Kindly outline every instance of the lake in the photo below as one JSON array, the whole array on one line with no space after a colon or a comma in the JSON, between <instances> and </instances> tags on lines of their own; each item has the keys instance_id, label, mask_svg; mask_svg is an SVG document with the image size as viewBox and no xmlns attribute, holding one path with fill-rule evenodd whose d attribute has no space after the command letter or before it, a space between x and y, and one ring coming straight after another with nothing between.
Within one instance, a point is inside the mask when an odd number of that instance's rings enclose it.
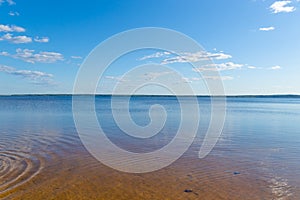
<instances>
[{"instance_id":1,"label":"lake","mask_svg":"<svg viewBox=\"0 0 300 200\"><path fill-rule=\"evenodd\" d=\"M180 158L170 165L156 171L145 173L131 173L121 172L104 165L92 156L87 150L80 139L75 126L72 110L72 95L21 95L17 96L0 96L0 198L17 199L172 199L300 199L300 96L254 96L226 97L226 116L223 131L212 151L205 158L199 159L198 153L208 128L211 117L211 97L200 96L196 98L200 116L199 128L191 146ZM119 115L125 115L128 110L121 105L127 100L127 96L116 96L117 106L111 107L112 96L100 95L95 97L95 108L98 121L106 135L115 145L130 152L139 153L147 153L164 147L174 138L179 127L182 113L178 98L171 96L134 96L130 98L129 107L129 112L133 121L140 126L146 126L150 123L149 110L154 103L163 106L167 115L164 126L157 135L145 139L141 138L135 138L126 134L117 124L112 113L112 108ZM189 105L194 102L187 96L181 98L183 104ZM159 110L153 116L159 120L162 116ZM86 101L87 96L79 96L82 102ZM82 110L82 115L91 110ZM194 119L191 114L190 120Z\"/></svg>"}]
</instances>

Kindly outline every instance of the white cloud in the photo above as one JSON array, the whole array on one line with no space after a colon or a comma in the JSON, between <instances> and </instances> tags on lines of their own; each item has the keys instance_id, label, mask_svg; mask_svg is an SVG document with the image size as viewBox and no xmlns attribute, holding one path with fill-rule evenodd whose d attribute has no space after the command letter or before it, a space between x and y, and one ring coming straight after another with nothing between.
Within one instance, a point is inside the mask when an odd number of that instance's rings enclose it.
<instances>
[{"instance_id":1,"label":"white cloud","mask_svg":"<svg viewBox=\"0 0 300 200\"><path fill-rule=\"evenodd\" d=\"M206 65L202 67L197 68L193 68L193 71L219 71L230 70L239 69L243 66L242 64L238 64L231 62L225 62L227 63L212 64Z\"/></svg>"},{"instance_id":2,"label":"white cloud","mask_svg":"<svg viewBox=\"0 0 300 200\"><path fill-rule=\"evenodd\" d=\"M269 27L262 27L258 29L261 31L270 31L275 30L275 28L271 26Z\"/></svg>"},{"instance_id":3,"label":"white cloud","mask_svg":"<svg viewBox=\"0 0 300 200\"><path fill-rule=\"evenodd\" d=\"M268 67L259 67L245 64L247 65L245 65L248 69L252 69L265 70L276 70L281 69L281 67L277 65L278 66Z\"/></svg>"},{"instance_id":4,"label":"white cloud","mask_svg":"<svg viewBox=\"0 0 300 200\"><path fill-rule=\"evenodd\" d=\"M38 37L35 37L34 40L36 42L42 43L46 43L49 42L49 38L47 37L40 37L42 38Z\"/></svg>"},{"instance_id":5,"label":"white cloud","mask_svg":"<svg viewBox=\"0 0 300 200\"><path fill-rule=\"evenodd\" d=\"M12 0L0 0L0 6L5 2L9 4L10 5L15 5L16 3Z\"/></svg>"},{"instance_id":6,"label":"white cloud","mask_svg":"<svg viewBox=\"0 0 300 200\"><path fill-rule=\"evenodd\" d=\"M204 79L209 80L207 79L214 80L233 80L233 77L229 76L203 76L203 78L201 77L202 78L198 77L189 77L191 78L186 77L182 78L182 81L185 83L191 83L195 81L206 80Z\"/></svg>"},{"instance_id":7,"label":"white cloud","mask_svg":"<svg viewBox=\"0 0 300 200\"><path fill-rule=\"evenodd\" d=\"M193 77L191 78L190 79L190 80L195 81L203 80L201 79L203 78Z\"/></svg>"},{"instance_id":8,"label":"white cloud","mask_svg":"<svg viewBox=\"0 0 300 200\"><path fill-rule=\"evenodd\" d=\"M271 70L277 70L281 69L281 67L277 65L277 66L270 67Z\"/></svg>"},{"instance_id":9,"label":"white cloud","mask_svg":"<svg viewBox=\"0 0 300 200\"><path fill-rule=\"evenodd\" d=\"M27 36L14 36L10 33L8 33L0 37L0 41L8 41L12 43L18 44L23 43L31 43L33 40L31 37ZM43 43L49 42L49 38L45 37L39 38L40 37L37 37L33 39L35 40L33 41Z\"/></svg>"},{"instance_id":10,"label":"white cloud","mask_svg":"<svg viewBox=\"0 0 300 200\"><path fill-rule=\"evenodd\" d=\"M23 70L17 70L16 68L4 65L0 65L0 72L2 72L13 75L18 76L19 76L25 79L30 80L31 83L38 84L53 84L53 74L51 74L39 71Z\"/></svg>"},{"instance_id":11,"label":"white cloud","mask_svg":"<svg viewBox=\"0 0 300 200\"><path fill-rule=\"evenodd\" d=\"M12 0L6 0L6 2L10 5L15 5L16 3Z\"/></svg>"},{"instance_id":12,"label":"white cloud","mask_svg":"<svg viewBox=\"0 0 300 200\"><path fill-rule=\"evenodd\" d=\"M150 81L158 78L164 76L175 73L176 72L170 71L161 71L159 72L149 72L142 74L136 75L126 79L122 76L105 76L106 79L110 79L111 80L123 82L127 81L128 82L132 80L132 81L139 80L143 80Z\"/></svg>"},{"instance_id":13,"label":"white cloud","mask_svg":"<svg viewBox=\"0 0 300 200\"><path fill-rule=\"evenodd\" d=\"M157 79L159 77L175 73L171 71L162 71L160 72L150 72L143 74L143 78L146 78L146 80L150 80Z\"/></svg>"},{"instance_id":14,"label":"white cloud","mask_svg":"<svg viewBox=\"0 0 300 200\"><path fill-rule=\"evenodd\" d=\"M167 58L165 59L160 63L165 64L178 63L193 62L197 62L197 61L213 59L218 60L231 58L232 56L227 54L221 53L212 53L203 51L199 51L194 53L188 52L181 53L181 55L170 58Z\"/></svg>"},{"instance_id":15,"label":"white cloud","mask_svg":"<svg viewBox=\"0 0 300 200\"><path fill-rule=\"evenodd\" d=\"M17 16L21 15L17 12L10 11L8 14L8 15L13 16Z\"/></svg>"},{"instance_id":16,"label":"white cloud","mask_svg":"<svg viewBox=\"0 0 300 200\"><path fill-rule=\"evenodd\" d=\"M19 26L11 25L6 25L0 24L0 32L24 32L26 31L25 28Z\"/></svg>"},{"instance_id":17,"label":"white cloud","mask_svg":"<svg viewBox=\"0 0 300 200\"><path fill-rule=\"evenodd\" d=\"M9 53L4 51L2 51L1 53L0 51L0 55L3 56L9 56Z\"/></svg>"},{"instance_id":18,"label":"white cloud","mask_svg":"<svg viewBox=\"0 0 300 200\"><path fill-rule=\"evenodd\" d=\"M16 54L10 54L6 52L0 52L0 55L4 56L8 56L13 58L22 60L26 62L33 63L39 62L42 63L53 63L57 61L60 61L64 59L62 54L55 52L43 52L35 53L34 54L35 50L23 49L18 48L16 51Z\"/></svg>"},{"instance_id":19,"label":"white cloud","mask_svg":"<svg viewBox=\"0 0 300 200\"><path fill-rule=\"evenodd\" d=\"M126 82L129 81L125 79L121 76L106 76L103 78L107 79L119 82Z\"/></svg>"},{"instance_id":20,"label":"white cloud","mask_svg":"<svg viewBox=\"0 0 300 200\"><path fill-rule=\"evenodd\" d=\"M166 58L160 63L163 64L180 63L191 62L195 62L203 60L214 59L216 60L225 59L231 58L233 56L224 53L222 52L216 53L212 53L204 51L201 51L197 52L193 52L195 53L189 52L183 52L178 55L171 57L170 56L173 55L169 52L157 52L153 54L145 56L139 59L140 60L144 60L153 58L157 58L164 57L168 56L168 58Z\"/></svg>"},{"instance_id":21,"label":"white cloud","mask_svg":"<svg viewBox=\"0 0 300 200\"><path fill-rule=\"evenodd\" d=\"M26 31L25 28L13 25L14 26L11 26L13 32L25 32Z\"/></svg>"},{"instance_id":22,"label":"white cloud","mask_svg":"<svg viewBox=\"0 0 300 200\"><path fill-rule=\"evenodd\" d=\"M182 80L183 83L191 83L195 81L199 81L204 79L203 78L197 77L183 77Z\"/></svg>"},{"instance_id":23,"label":"white cloud","mask_svg":"<svg viewBox=\"0 0 300 200\"><path fill-rule=\"evenodd\" d=\"M11 67L4 65L0 65L0 72L4 72L8 73L15 70L13 67Z\"/></svg>"},{"instance_id":24,"label":"white cloud","mask_svg":"<svg viewBox=\"0 0 300 200\"><path fill-rule=\"evenodd\" d=\"M80 56L71 56L71 58L76 59L82 59L82 57Z\"/></svg>"},{"instance_id":25,"label":"white cloud","mask_svg":"<svg viewBox=\"0 0 300 200\"><path fill-rule=\"evenodd\" d=\"M292 2L290 1L277 1L273 3L270 7L270 8L274 14L275 13L285 12L289 13L287 12L292 12L296 10L297 9L293 6L287 6Z\"/></svg>"},{"instance_id":26,"label":"white cloud","mask_svg":"<svg viewBox=\"0 0 300 200\"><path fill-rule=\"evenodd\" d=\"M229 76L204 76L205 79L220 80L233 80L233 77Z\"/></svg>"},{"instance_id":27,"label":"white cloud","mask_svg":"<svg viewBox=\"0 0 300 200\"><path fill-rule=\"evenodd\" d=\"M154 58L158 58L162 57L166 55L170 55L172 53L168 52L156 52L156 53L149 55L143 57L138 60L144 60Z\"/></svg>"},{"instance_id":28,"label":"white cloud","mask_svg":"<svg viewBox=\"0 0 300 200\"><path fill-rule=\"evenodd\" d=\"M32 42L32 38L27 36L13 36L12 34L8 33L6 34L1 37L0 36L0 41L8 41L12 43L18 44L23 43L30 43Z\"/></svg>"},{"instance_id":29,"label":"white cloud","mask_svg":"<svg viewBox=\"0 0 300 200\"><path fill-rule=\"evenodd\" d=\"M181 82L186 83L192 83L192 82L191 78L185 77L184 76L181 80Z\"/></svg>"}]
</instances>

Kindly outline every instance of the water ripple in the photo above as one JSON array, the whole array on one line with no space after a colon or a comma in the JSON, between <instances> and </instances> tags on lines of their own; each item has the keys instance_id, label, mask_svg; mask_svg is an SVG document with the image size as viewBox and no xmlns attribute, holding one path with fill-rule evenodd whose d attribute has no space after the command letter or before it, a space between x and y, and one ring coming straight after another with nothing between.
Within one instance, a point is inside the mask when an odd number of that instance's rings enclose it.
<instances>
[{"instance_id":1,"label":"water ripple","mask_svg":"<svg viewBox=\"0 0 300 200\"><path fill-rule=\"evenodd\" d=\"M5 196L12 190L27 182L37 175L40 172L44 165L44 162L42 158L23 152L11 151L0 151L0 165L1 163L0 172L0 196Z\"/></svg>"}]
</instances>

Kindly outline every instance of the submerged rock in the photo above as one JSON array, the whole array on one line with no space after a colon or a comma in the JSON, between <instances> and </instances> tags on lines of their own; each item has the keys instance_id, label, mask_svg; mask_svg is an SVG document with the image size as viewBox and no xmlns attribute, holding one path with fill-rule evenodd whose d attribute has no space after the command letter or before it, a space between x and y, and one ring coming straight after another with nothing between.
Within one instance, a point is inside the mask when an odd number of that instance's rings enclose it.
<instances>
[{"instance_id":1,"label":"submerged rock","mask_svg":"<svg viewBox=\"0 0 300 200\"><path fill-rule=\"evenodd\" d=\"M185 189L184 192L189 193L193 192L193 190L191 189Z\"/></svg>"}]
</instances>

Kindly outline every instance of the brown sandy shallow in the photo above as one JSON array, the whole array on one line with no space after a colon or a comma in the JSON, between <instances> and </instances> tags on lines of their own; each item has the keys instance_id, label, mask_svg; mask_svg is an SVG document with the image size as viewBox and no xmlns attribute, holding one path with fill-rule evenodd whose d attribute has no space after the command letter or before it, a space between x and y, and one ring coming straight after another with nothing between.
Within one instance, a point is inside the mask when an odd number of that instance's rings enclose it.
<instances>
[{"instance_id":1,"label":"brown sandy shallow","mask_svg":"<svg viewBox=\"0 0 300 200\"><path fill-rule=\"evenodd\" d=\"M271 183L265 178L263 174L257 174L256 167L250 163L241 163L237 160L231 160L221 159L217 156L209 156L204 159L197 159L196 156L184 156L171 165L158 171L142 174L136 174L122 173L105 166L91 156L83 148L75 152L66 152L62 155L54 154L45 158L37 175L15 188L10 188L6 191L0 194L1 199L22 199L26 200L43 199L108 199L115 200L129 199L133 200L138 199L149 199L153 200L172 199L260 199L295 199L295 197L283 196L274 193ZM233 174L238 171L241 174ZM187 192L184 190L192 190Z\"/></svg>"}]
</instances>

